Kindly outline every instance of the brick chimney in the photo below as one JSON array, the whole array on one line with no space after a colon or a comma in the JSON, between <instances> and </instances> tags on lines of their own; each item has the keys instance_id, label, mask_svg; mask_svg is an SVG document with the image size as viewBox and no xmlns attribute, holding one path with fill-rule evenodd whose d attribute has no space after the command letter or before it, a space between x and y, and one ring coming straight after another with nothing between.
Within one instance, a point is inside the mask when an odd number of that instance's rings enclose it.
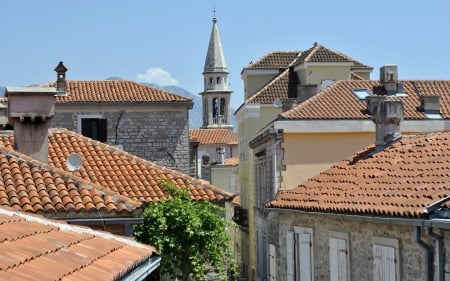
<instances>
[{"instance_id":1,"label":"brick chimney","mask_svg":"<svg viewBox=\"0 0 450 281\"><path fill-rule=\"evenodd\" d=\"M66 73L68 69L61 60L54 70L57 74L57 79L56 84L57 94L63 96L67 95L66 94Z\"/></svg>"},{"instance_id":2,"label":"brick chimney","mask_svg":"<svg viewBox=\"0 0 450 281\"><path fill-rule=\"evenodd\" d=\"M371 112L372 120L375 124L376 128L376 143L377 148L382 149L391 143L401 138L400 123L403 118L403 103L399 101L381 100L372 105Z\"/></svg>"},{"instance_id":3,"label":"brick chimney","mask_svg":"<svg viewBox=\"0 0 450 281\"><path fill-rule=\"evenodd\" d=\"M8 118L10 123L14 129L14 149L31 157L46 163L48 162L48 130L51 118L54 116L54 98L57 92L56 88L26 87L7 87L5 96L8 96Z\"/></svg>"}]
</instances>

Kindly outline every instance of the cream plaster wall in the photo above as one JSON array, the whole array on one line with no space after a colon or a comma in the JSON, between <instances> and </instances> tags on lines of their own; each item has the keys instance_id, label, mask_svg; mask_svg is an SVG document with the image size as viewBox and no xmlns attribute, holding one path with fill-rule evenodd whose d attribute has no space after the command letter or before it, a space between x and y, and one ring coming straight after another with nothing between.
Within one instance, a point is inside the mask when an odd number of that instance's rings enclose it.
<instances>
[{"instance_id":1,"label":"cream plaster wall","mask_svg":"<svg viewBox=\"0 0 450 281\"><path fill-rule=\"evenodd\" d=\"M247 99L259 90L277 75L271 74L260 74L262 75L248 76L246 77L248 78L244 80L244 86L245 100Z\"/></svg>"},{"instance_id":2,"label":"cream plaster wall","mask_svg":"<svg viewBox=\"0 0 450 281\"><path fill-rule=\"evenodd\" d=\"M292 188L297 186L309 178L318 174L322 171L330 167L336 162L341 160L366 146L375 142L375 134L371 132L359 133L284 133L283 136L282 148L284 149L284 158L282 162L286 169L282 173L282 188Z\"/></svg>"},{"instance_id":3,"label":"cream plaster wall","mask_svg":"<svg viewBox=\"0 0 450 281\"><path fill-rule=\"evenodd\" d=\"M350 65L317 65L319 66L312 65L308 65L307 67L300 70L296 73L299 75L300 83L303 85L316 85L320 86L322 80L348 80L350 77Z\"/></svg>"}]
</instances>

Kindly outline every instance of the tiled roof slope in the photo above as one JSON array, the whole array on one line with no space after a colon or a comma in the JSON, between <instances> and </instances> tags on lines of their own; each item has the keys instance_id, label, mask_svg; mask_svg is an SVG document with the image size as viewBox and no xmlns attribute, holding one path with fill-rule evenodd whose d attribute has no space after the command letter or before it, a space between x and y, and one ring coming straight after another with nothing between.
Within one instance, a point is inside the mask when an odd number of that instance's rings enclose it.
<instances>
[{"instance_id":1,"label":"tiled roof slope","mask_svg":"<svg viewBox=\"0 0 450 281\"><path fill-rule=\"evenodd\" d=\"M442 118L446 119L450 118L450 80L442 81L403 81L405 96L387 96L381 81L369 80L343 80L336 82L319 92L315 95L292 109L281 114L279 119L368 119L369 115L365 111L367 104L365 100L360 100L351 90L358 89L367 89L374 95L382 95L389 99L402 101L404 105L404 119L427 119L426 114L419 109L421 104L420 99L421 96L440 96L440 110Z\"/></svg>"},{"instance_id":2,"label":"tiled roof slope","mask_svg":"<svg viewBox=\"0 0 450 281\"><path fill-rule=\"evenodd\" d=\"M380 152L371 155L373 145L336 164L329 169L310 179L293 189L280 191L275 200L269 203L267 207L274 208L293 209L305 211L339 213L362 215L388 216L417 218L426 216L425 207L442 199L450 196L450 179L447 174L450 169L450 132L444 132L413 136L407 136Z\"/></svg>"},{"instance_id":3,"label":"tiled roof slope","mask_svg":"<svg viewBox=\"0 0 450 281\"><path fill-rule=\"evenodd\" d=\"M237 157L233 157L225 159L224 160L224 165L231 166L235 166L239 165L239 158Z\"/></svg>"},{"instance_id":4,"label":"tiled roof slope","mask_svg":"<svg viewBox=\"0 0 450 281\"><path fill-rule=\"evenodd\" d=\"M49 164L45 164L12 150L12 136L2 134L0 138L0 206L6 206L22 211L42 214L71 213L100 214L104 217L130 216L141 206L140 202L133 201L129 198L116 193L99 185L77 177L70 173Z\"/></svg>"},{"instance_id":5,"label":"tiled roof slope","mask_svg":"<svg viewBox=\"0 0 450 281\"><path fill-rule=\"evenodd\" d=\"M313 44L315 45L300 55L292 65L296 65L307 62L314 63L336 63L345 62L353 64L351 68L353 70L372 70L372 67L367 66L342 53L334 51L319 44Z\"/></svg>"},{"instance_id":6,"label":"tiled roof slope","mask_svg":"<svg viewBox=\"0 0 450 281\"><path fill-rule=\"evenodd\" d=\"M189 139L197 141L201 144L227 144L232 145L238 143L238 138L237 133L232 130L228 129L189 129Z\"/></svg>"},{"instance_id":7,"label":"tiled roof slope","mask_svg":"<svg viewBox=\"0 0 450 281\"><path fill-rule=\"evenodd\" d=\"M297 90L298 78L296 74L292 69L288 68L289 69L284 70L281 74L277 76L268 83L260 90L247 99L245 102L247 104L257 103L262 104L273 104L274 100L278 99L283 102L290 101L296 101L297 97Z\"/></svg>"},{"instance_id":8,"label":"tiled roof slope","mask_svg":"<svg viewBox=\"0 0 450 281\"><path fill-rule=\"evenodd\" d=\"M270 52L254 62L245 67L245 69L285 69L289 67L301 53L300 51L274 51Z\"/></svg>"},{"instance_id":9,"label":"tiled roof slope","mask_svg":"<svg viewBox=\"0 0 450 281\"><path fill-rule=\"evenodd\" d=\"M142 268L148 270L147 265L151 259L155 257L155 249L150 246L138 243L125 238L59 222L44 219L40 217L22 213L0 207L0 280L121 280L136 269Z\"/></svg>"},{"instance_id":10,"label":"tiled roof slope","mask_svg":"<svg viewBox=\"0 0 450 281\"><path fill-rule=\"evenodd\" d=\"M164 103L170 103L174 102L181 103L191 103L193 99L171 93L131 81L123 80L102 80L86 81L68 80L66 82L67 96L57 96L55 100L56 104L75 103L109 102L112 103L153 103L157 102ZM41 86L48 87L56 87L56 82L52 82Z\"/></svg>"},{"instance_id":11,"label":"tiled roof slope","mask_svg":"<svg viewBox=\"0 0 450 281\"><path fill-rule=\"evenodd\" d=\"M100 212L102 216L129 216L137 212L142 203L162 200L166 196L157 183L166 178L181 188L189 188L191 197L196 200L203 200L220 201L232 199L232 194L224 191L201 179L196 179L179 172L155 164L113 147L65 129L50 129L49 134L49 164L45 164L13 150L13 138L12 131L3 131L0 135L0 205L12 207L18 210L30 212L52 214L89 213L96 214ZM83 160L83 167L76 172L68 172L66 165L66 158L72 153L77 153L81 155Z\"/></svg>"},{"instance_id":12,"label":"tiled roof slope","mask_svg":"<svg viewBox=\"0 0 450 281\"><path fill-rule=\"evenodd\" d=\"M171 181L181 188L188 188L193 199L200 200L223 201L233 196L225 191L212 185L208 181L193 178L185 174L143 159L109 145L90 139L79 134L65 129L51 129L49 132L49 162L55 166L67 169L65 162L68 155L74 152L80 154L83 160L83 168L73 173L75 175L132 199L139 201L149 202L162 200L166 196L157 184L162 180L167 180Z\"/></svg>"}]
</instances>

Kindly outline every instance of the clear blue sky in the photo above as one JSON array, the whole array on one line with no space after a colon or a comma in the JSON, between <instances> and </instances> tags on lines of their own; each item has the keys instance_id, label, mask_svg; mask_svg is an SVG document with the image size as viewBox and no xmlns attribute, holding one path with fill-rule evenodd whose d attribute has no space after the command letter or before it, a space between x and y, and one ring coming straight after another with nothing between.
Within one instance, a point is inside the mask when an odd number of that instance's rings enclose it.
<instances>
[{"instance_id":1,"label":"clear blue sky","mask_svg":"<svg viewBox=\"0 0 450 281\"><path fill-rule=\"evenodd\" d=\"M316 42L334 50L342 52L365 64L373 66L372 79L379 79L379 67L384 64L398 64L399 79L450 79L450 0L416 1L383 0L372 1L350 0L305 1L293 0L267 1L240 1L236 0L220 1L193 0L189 1L137 0L124 1L112 0L50 0L13 0L0 3L0 86L21 86L42 83L55 80L57 76L53 70L59 61L64 61L68 68L67 78L73 80L100 80L115 76L130 80L166 84L175 84L195 94L204 90L202 73L212 24L213 10L215 6L219 31L229 71L230 88L234 91L231 106L236 109L243 101L243 84L239 74L243 67L270 51L279 50L306 50Z\"/></svg>"}]
</instances>

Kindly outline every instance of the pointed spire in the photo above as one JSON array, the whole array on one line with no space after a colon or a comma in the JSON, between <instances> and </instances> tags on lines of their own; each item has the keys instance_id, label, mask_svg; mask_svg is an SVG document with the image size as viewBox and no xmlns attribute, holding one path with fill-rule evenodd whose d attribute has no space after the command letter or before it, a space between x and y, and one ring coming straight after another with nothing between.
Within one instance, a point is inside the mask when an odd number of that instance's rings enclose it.
<instances>
[{"instance_id":1,"label":"pointed spire","mask_svg":"<svg viewBox=\"0 0 450 281\"><path fill-rule=\"evenodd\" d=\"M217 26L217 20L214 16L213 21L213 25L210 38L208 50L206 59L204 67L204 72L228 72L223 51Z\"/></svg>"}]
</instances>

